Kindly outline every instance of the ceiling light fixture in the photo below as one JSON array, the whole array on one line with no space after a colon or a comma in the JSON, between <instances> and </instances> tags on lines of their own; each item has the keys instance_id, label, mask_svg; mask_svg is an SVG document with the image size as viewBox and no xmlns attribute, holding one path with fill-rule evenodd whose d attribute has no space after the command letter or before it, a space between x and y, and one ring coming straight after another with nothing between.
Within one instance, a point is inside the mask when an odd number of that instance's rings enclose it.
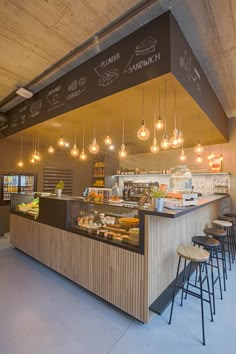
<instances>
[{"instance_id":1,"label":"ceiling light fixture","mask_svg":"<svg viewBox=\"0 0 236 354\"><path fill-rule=\"evenodd\" d=\"M76 157L79 155L79 151L77 147L76 140L76 128L75 131L74 143L73 147L70 152L71 156Z\"/></svg>"},{"instance_id":2,"label":"ceiling light fixture","mask_svg":"<svg viewBox=\"0 0 236 354\"><path fill-rule=\"evenodd\" d=\"M150 134L148 129L146 128L144 118L144 87L142 90L142 117L141 126L137 133L137 137L141 140L143 141L148 139Z\"/></svg>"},{"instance_id":3,"label":"ceiling light fixture","mask_svg":"<svg viewBox=\"0 0 236 354\"><path fill-rule=\"evenodd\" d=\"M204 150L203 145L202 147L201 143L199 139L197 145L194 149L195 153L199 154L203 152Z\"/></svg>"},{"instance_id":4,"label":"ceiling light fixture","mask_svg":"<svg viewBox=\"0 0 236 354\"><path fill-rule=\"evenodd\" d=\"M119 152L119 157L123 159L127 157L127 153L124 142L124 113L123 115L122 130L122 141L121 148Z\"/></svg>"},{"instance_id":5,"label":"ceiling light fixture","mask_svg":"<svg viewBox=\"0 0 236 354\"><path fill-rule=\"evenodd\" d=\"M65 141L61 133L60 139L58 141L58 145L61 147L65 146Z\"/></svg>"},{"instance_id":6,"label":"ceiling light fixture","mask_svg":"<svg viewBox=\"0 0 236 354\"><path fill-rule=\"evenodd\" d=\"M196 160L198 163L201 163L203 160L200 154L198 154Z\"/></svg>"},{"instance_id":7,"label":"ceiling light fixture","mask_svg":"<svg viewBox=\"0 0 236 354\"><path fill-rule=\"evenodd\" d=\"M175 109L174 118L174 128L173 135L170 140L169 143L171 148L179 148L181 146L182 140L180 136L179 138L179 133L176 127L176 88L174 91L174 105ZM180 137L180 141L179 139ZM181 134L182 136L182 133Z\"/></svg>"},{"instance_id":8,"label":"ceiling light fixture","mask_svg":"<svg viewBox=\"0 0 236 354\"><path fill-rule=\"evenodd\" d=\"M16 90L16 94L27 99L31 98L33 95L34 94L30 91L22 87L20 87L20 88Z\"/></svg>"},{"instance_id":9,"label":"ceiling light fixture","mask_svg":"<svg viewBox=\"0 0 236 354\"><path fill-rule=\"evenodd\" d=\"M38 137L38 147L36 151L35 149L36 154L34 155L34 159L38 161L42 159L41 158L39 151L39 135Z\"/></svg>"},{"instance_id":10,"label":"ceiling light fixture","mask_svg":"<svg viewBox=\"0 0 236 354\"><path fill-rule=\"evenodd\" d=\"M156 123L156 129L160 131L161 130L163 129L164 125L161 117L160 110L160 88L159 90L159 117L157 122Z\"/></svg>"},{"instance_id":11,"label":"ceiling light fixture","mask_svg":"<svg viewBox=\"0 0 236 354\"><path fill-rule=\"evenodd\" d=\"M150 148L150 151L153 153L158 153L160 149L157 143L156 134L156 118L154 115L154 135L153 142Z\"/></svg>"},{"instance_id":12,"label":"ceiling light fixture","mask_svg":"<svg viewBox=\"0 0 236 354\"><path fill-rule=\"evenodd\" d=\"M179 158L181 161L185 161L186 160L186 156L183 148L183 143L182 146L181 153Z\"/></svg>"},{"instance_id":13,"label":"ceiling light fixture","mask_svg":"<svg viewBox=\"0 0 236 354\"><path fill-rule=\"evenodd\" d=\"M108 125L107 134L104 140L105 145L111 145L112 144L112 140L109 133L109 119L108 121Z\"/></svg>"},{"instance_id":14,"label":"ceiling light fixture","mask_svg":"<svg viewBox=\"0 0 236 354\"><path fill-rule=\"evenodd\" d=\"M161 148L165 150L169 148L169 143L168 136L166 130L166 121L167 117L166 106L166 79L165 82L165 130L161 143Z\"/></svg>"},{"instance_id":15,"label":"ceiling light fixture","mask_svg":"<svg viewBox=\"0 0 236 354\"><path fill-rule=\"evenodd\" d=\"M89 149L90 153L95 154L97 154L99 151L99 146L96 141L95 132L95 127L94 130L94 137L92 143L89 147Z\"/></svg>"},{"instance_id":16,"label":"ceiling light fixture","mask_svg":"<svg viewBox=\"0 0 236 354\"><path fill-rule=\"evenodd\" d=\"M48 148L48 153L53 154L54 154L55 150L55 149L51 144Z\"/></svg>"},{"instance_id":17,"label":"ceiling light fixture","mask_svg":"<svg viewBox=\"0 0 236 354\"><path fill-rule=\"evenodd\" d=\"M85 152L84 145L84 125L83 127L83 145L82 150L79 156L79 157L81 161L85 161L87 158L87 156Z\"/></svg>"},{"instance_id":18,"label":"ceiling light fixture","mask_svg":"<svg viewBox=\"0 0 236 354\"><path fill-rule=\"evenodd\" d=\"M22 159L22 137L21 135L20 146L20 160L17 165L19 166L17 167L23 167L24 165L24 163Z\"/></svg>"}]
</instances>

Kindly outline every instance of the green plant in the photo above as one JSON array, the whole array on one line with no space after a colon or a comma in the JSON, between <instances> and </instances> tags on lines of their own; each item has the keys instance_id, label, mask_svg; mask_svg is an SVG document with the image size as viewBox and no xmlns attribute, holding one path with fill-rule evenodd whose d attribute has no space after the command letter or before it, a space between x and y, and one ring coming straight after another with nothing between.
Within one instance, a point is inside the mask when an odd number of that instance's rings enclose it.
<instances>
[{"instance_id":1,"label":"green plant","mask_svg":"<svg viewBox=\"0 0 236 354\"><path fill-rule=\"evenodd\" d=\"M65 181L61 180L56 184L56 187L54 188L59 189L63 190L64 186L64 182Z\"/></svg>"},{"instance_id":2,"label":"green plant","mask_svg":"<svg viewBox=\"0 0 236 354\"><path fill-rule=\"evenodd\" d=\"M164 198L166 197L166 193L163 191L159 189L157 190L153 190L151 193L151 197L156 198Z\"/></svg>"}]
</instances>

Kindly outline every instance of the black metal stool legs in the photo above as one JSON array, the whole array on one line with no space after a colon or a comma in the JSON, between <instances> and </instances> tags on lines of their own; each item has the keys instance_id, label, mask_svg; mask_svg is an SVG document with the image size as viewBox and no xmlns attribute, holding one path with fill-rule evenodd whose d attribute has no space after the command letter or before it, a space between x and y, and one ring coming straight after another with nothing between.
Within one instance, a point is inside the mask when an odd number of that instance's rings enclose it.
<instances>
[{"instance_id":1,"label":"black metal stool legs","mask_svg":"<svg viewBox=\"0 0 236 354\"><path fill-rule=\"evenodd\" d=\"M181 260L181 257L179 256L178 264L177 268L177 272L176 275L174 288L173 292L172 301L171 310L169 320L169 326L171 323L173 310L175 298L177 286L177 284L179 272Z\"/></svg>"}]
</instances>

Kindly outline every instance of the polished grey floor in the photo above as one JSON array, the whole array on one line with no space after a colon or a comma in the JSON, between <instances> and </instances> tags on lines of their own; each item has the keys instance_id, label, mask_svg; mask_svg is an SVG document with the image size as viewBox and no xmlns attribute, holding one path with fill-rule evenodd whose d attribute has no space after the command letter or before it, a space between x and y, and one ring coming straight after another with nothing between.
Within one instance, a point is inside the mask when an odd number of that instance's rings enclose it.
<instances>
[{"instance_id":1,"label":"polished grey floor","mask_svg":"<svg viewBox=\"0 0 236 354\"><path fill-rule=\"evenodd\" d=\"M203 353L212 354L236 354L236 264L234 264L227 283L228 288L223 301L217 298L217 312L214 323L209 322L208 310L206 313L206 334L207 344L205 348L201 343L201 323L198 299L189 298L182 309L178 304L178 298L174 311L173 322L170 327L167 323L169 307L161 317L156 316L150 324L144 325L105 303L56 273L11 247L6 239L0 239L0 354L143 354L199 354Z\"/></svg>"}]
</instances>

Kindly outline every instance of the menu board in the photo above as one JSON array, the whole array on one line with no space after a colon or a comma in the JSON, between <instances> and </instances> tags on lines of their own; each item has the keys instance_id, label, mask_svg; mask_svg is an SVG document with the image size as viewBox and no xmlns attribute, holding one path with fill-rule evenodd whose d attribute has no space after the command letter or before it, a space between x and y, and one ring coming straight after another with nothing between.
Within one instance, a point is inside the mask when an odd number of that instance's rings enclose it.
<instances>
[{"instance_id":1,"label":"menu board","mask_svg":"<svg viewBox=\"0 0 236 354\"><path fill-rule=\"evenodd\" d=\"M170 14L166 13L159 17L90 59L57 80L36 94L30 99L10 110L9 115L9 127L2 132L6 136L49 119L82 106L161 75L169 72L169 61L165 59L169 57L169 38L168 31Z\"/></svg>"},{"instance_id":2,"label":"menu board","mask_svg":"<svg viewBox=\"0 0 236 354\"><path fill-rule=\"evenodd\" d=\"M8 114L9 120L8 127L2 131L2 135L6 136L80 107L159 76L172 72L190 94L208 114L223 134L227 137L227 118L219 102L176 21L172 14L168 11L90 59L55 81L29 99L10 110Z\"/></svg>"}]
</instances>

